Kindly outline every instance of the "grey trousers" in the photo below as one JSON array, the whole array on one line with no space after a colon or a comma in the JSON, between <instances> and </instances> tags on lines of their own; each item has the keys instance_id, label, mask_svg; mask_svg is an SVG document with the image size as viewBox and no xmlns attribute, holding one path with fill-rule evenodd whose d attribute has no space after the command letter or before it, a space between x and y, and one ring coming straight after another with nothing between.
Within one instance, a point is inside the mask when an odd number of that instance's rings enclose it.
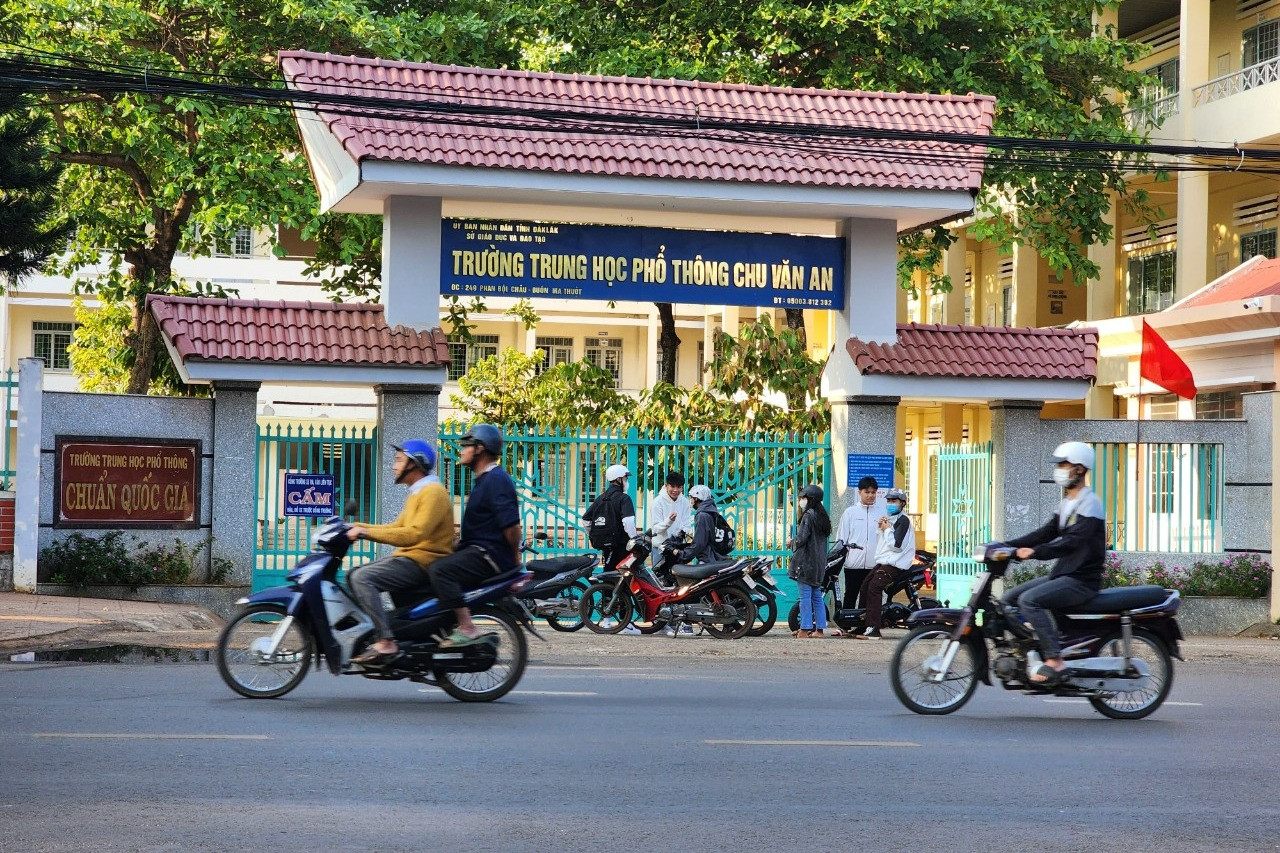
<instances>
[{"instance_id":1,"label":"grey trousers","mask_svg":"<svg viewBox=\"0 0 1280 853\"><path fill-rule=\"evenodd\" d=\"M1069 576L1051 579L1046 576L1023 583L1006 592L1002 599L1006 605L1016 606L1023 619L1032 625L1040 642L1042 655L1046 659L1059 657L1061 650L1058 629L1050 611L1080 604L1094 597L1098 590Z\"/></svg>"},{"instance_id":2,"label":"grey trousers","mask_svg":"<svg viewBox=\"0 0 1280 853\"><path fill-rule=\"evenodd\" d=\"M394 639L380 593L430 588L429 576L415 561L406 557L387 557L359 566L348 574L348 582L355 597L362 608L373 620L380 639Z\"/></svg>"}]
</instances>

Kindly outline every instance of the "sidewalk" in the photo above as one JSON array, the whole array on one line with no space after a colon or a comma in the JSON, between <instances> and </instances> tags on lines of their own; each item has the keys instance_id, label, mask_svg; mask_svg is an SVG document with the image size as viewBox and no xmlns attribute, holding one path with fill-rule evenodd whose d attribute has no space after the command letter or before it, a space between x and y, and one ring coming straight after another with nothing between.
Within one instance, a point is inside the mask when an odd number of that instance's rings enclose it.
<instances>
[{"instance_id":1,"label":"sidewalk","mask_svg":"<svg viewBox=\"0 0 1280 853\"><path fill-rule=\"evenodd\" d=\"M212 645L221 626L221 620L206 610L190 605L0 592L0 651L26 651L89 643L101 644L105 640L128 642L127 635L137 635L133 642L155 644L157 638L142 635L164 635L166 644L175 639L183 645Z\"/></svg>"}]
</instances>

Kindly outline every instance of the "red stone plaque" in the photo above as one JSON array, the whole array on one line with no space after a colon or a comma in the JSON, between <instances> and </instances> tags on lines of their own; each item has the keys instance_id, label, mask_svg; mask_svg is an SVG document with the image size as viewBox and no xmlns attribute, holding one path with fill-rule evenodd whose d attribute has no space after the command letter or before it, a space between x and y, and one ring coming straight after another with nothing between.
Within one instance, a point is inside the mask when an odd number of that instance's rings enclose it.
<instances>
[{"instance_id":1,"label":"red stone plaque","mask_svg":"<svg viewBox=\"0 0 1280 853\"><path fill-rule=\"evenodd\" d=\"M200 488L200 447L198 442L148 440L78 439L59 437L56 443L57 469L57 525L63 526L158 527L197 527Z\"/></svg>"}]
</instances>

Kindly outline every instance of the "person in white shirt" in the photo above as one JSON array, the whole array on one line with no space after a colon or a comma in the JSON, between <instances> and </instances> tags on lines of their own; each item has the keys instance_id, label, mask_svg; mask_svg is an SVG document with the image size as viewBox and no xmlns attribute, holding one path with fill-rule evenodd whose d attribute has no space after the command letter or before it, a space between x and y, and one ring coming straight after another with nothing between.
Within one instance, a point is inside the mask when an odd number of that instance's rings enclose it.
<instances>
[{"instance_id":1,"label":"person in white shirt","mask_svg":"<svg viewBox=\"0 0 1280 853\"><path fill-rule=\"evenodd\" d=\"M915 556L915 529L909 515L905 512L907 500L906 493L896 488L889 490L886 496L886 515L877 521L879 532L876 543L875 558L876 566L864 581L861 592L861 599L866 609L866 626L864 633L856 635L854 639L881 639L883 595L884 589L898 579L903 572L910 570Z\"/></svg>"},{"instance_id":2,"label":"person in white shirt","mask_svg":"<svg viewBox=\"0 0 1280 853\"><path fill-rule=\"evenodd\" d=\"M652 532L652 553L656 555L661 553L662 546L665 541L682 533L691 535L693 527L693 512L689 500L683 493L685 477L677 471L670 471L666 477L664 486L653 495L648 507L649 527Z\"/></svg>"},{"instance_id":3,"label":"person in white shirt","mask_svg":"<svg viewBox=\"0 0 1280 853\"><path fill-rule=\"evenodd\" d=\"M858 501L843 512L835 537L850 546L844 562L844 586L843 605L846 610L857 606L859 592L867 576L875 565L875 554L879 519L885 515L885 504L878 499L879 485L873 476L865 476L858 482Z\"/></svg>"}]
</instances>

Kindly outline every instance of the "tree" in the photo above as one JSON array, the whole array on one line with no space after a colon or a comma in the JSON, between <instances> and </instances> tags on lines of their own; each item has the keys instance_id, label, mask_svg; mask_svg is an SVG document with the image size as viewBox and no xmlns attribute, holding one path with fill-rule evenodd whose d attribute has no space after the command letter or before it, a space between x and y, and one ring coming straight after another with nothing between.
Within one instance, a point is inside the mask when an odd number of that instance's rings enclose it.
<instances>
[{"instance_id":1,"label":"tree","mask_svg":"<svg viewBox=\"0 0 1280 853\"><path fill-rule=\"evenodd\" d=\"M39 270L52 255L61 250L74 226L56 213L56 193L63 167L49 159L46 138L49 121L29 115L29 99L8 91L0 91L0 278L6 279L11 286L17 286L22 278Z\"/></svg>"},{"instance_id":2,"label":"tree","mask_svg":"<svg viewBox=\"0 0 1280 853\"><path fill-rule=\"evenodd\" d=\"M513 348L506 348L498 355L479 360L459 379L459 393L451 396L451 402L464 416L464 422L483 421L506 426L533 426L567 428L608 427L622 424L633 406L632 399L614 390L612 373L585 361L554 366L539 372L543 357L542 352L526 355Z\"/></svg>"},{"instance_id":3,"label":"tree","mask_svg":"<svg viewBox=\"0 0 1280 853\"><path fill-rule=\"evenodd\" d=\"M67 165L61 209L77 218L79 229L61 271L68 275L108 253L111 273L99 279L79 281L79 289L131 310L126 346L134 351L127 391L145 393L165 358L156 326L144 308L147 294L178 291L171 264L177 251L207 255L233 225L261 229L281 225L324 237L305 157L299 157L296 123L289 111L233 106L148 92L119 93L90 86L86 90L47 96L40 105L58 126L54 156ZM510 40L502 32L510 11L499 4L420 4L378 3L373 0L319 0L279 3L265 0L109 0L88 4L67 0L0 0L9 37L29 50L49 52L100 65L121 64L158 73L208 75L235 82L280 85L275 56L280 49L305 49L462 64L489 63L511 57Z\"/></svg>"}]
</instances>

